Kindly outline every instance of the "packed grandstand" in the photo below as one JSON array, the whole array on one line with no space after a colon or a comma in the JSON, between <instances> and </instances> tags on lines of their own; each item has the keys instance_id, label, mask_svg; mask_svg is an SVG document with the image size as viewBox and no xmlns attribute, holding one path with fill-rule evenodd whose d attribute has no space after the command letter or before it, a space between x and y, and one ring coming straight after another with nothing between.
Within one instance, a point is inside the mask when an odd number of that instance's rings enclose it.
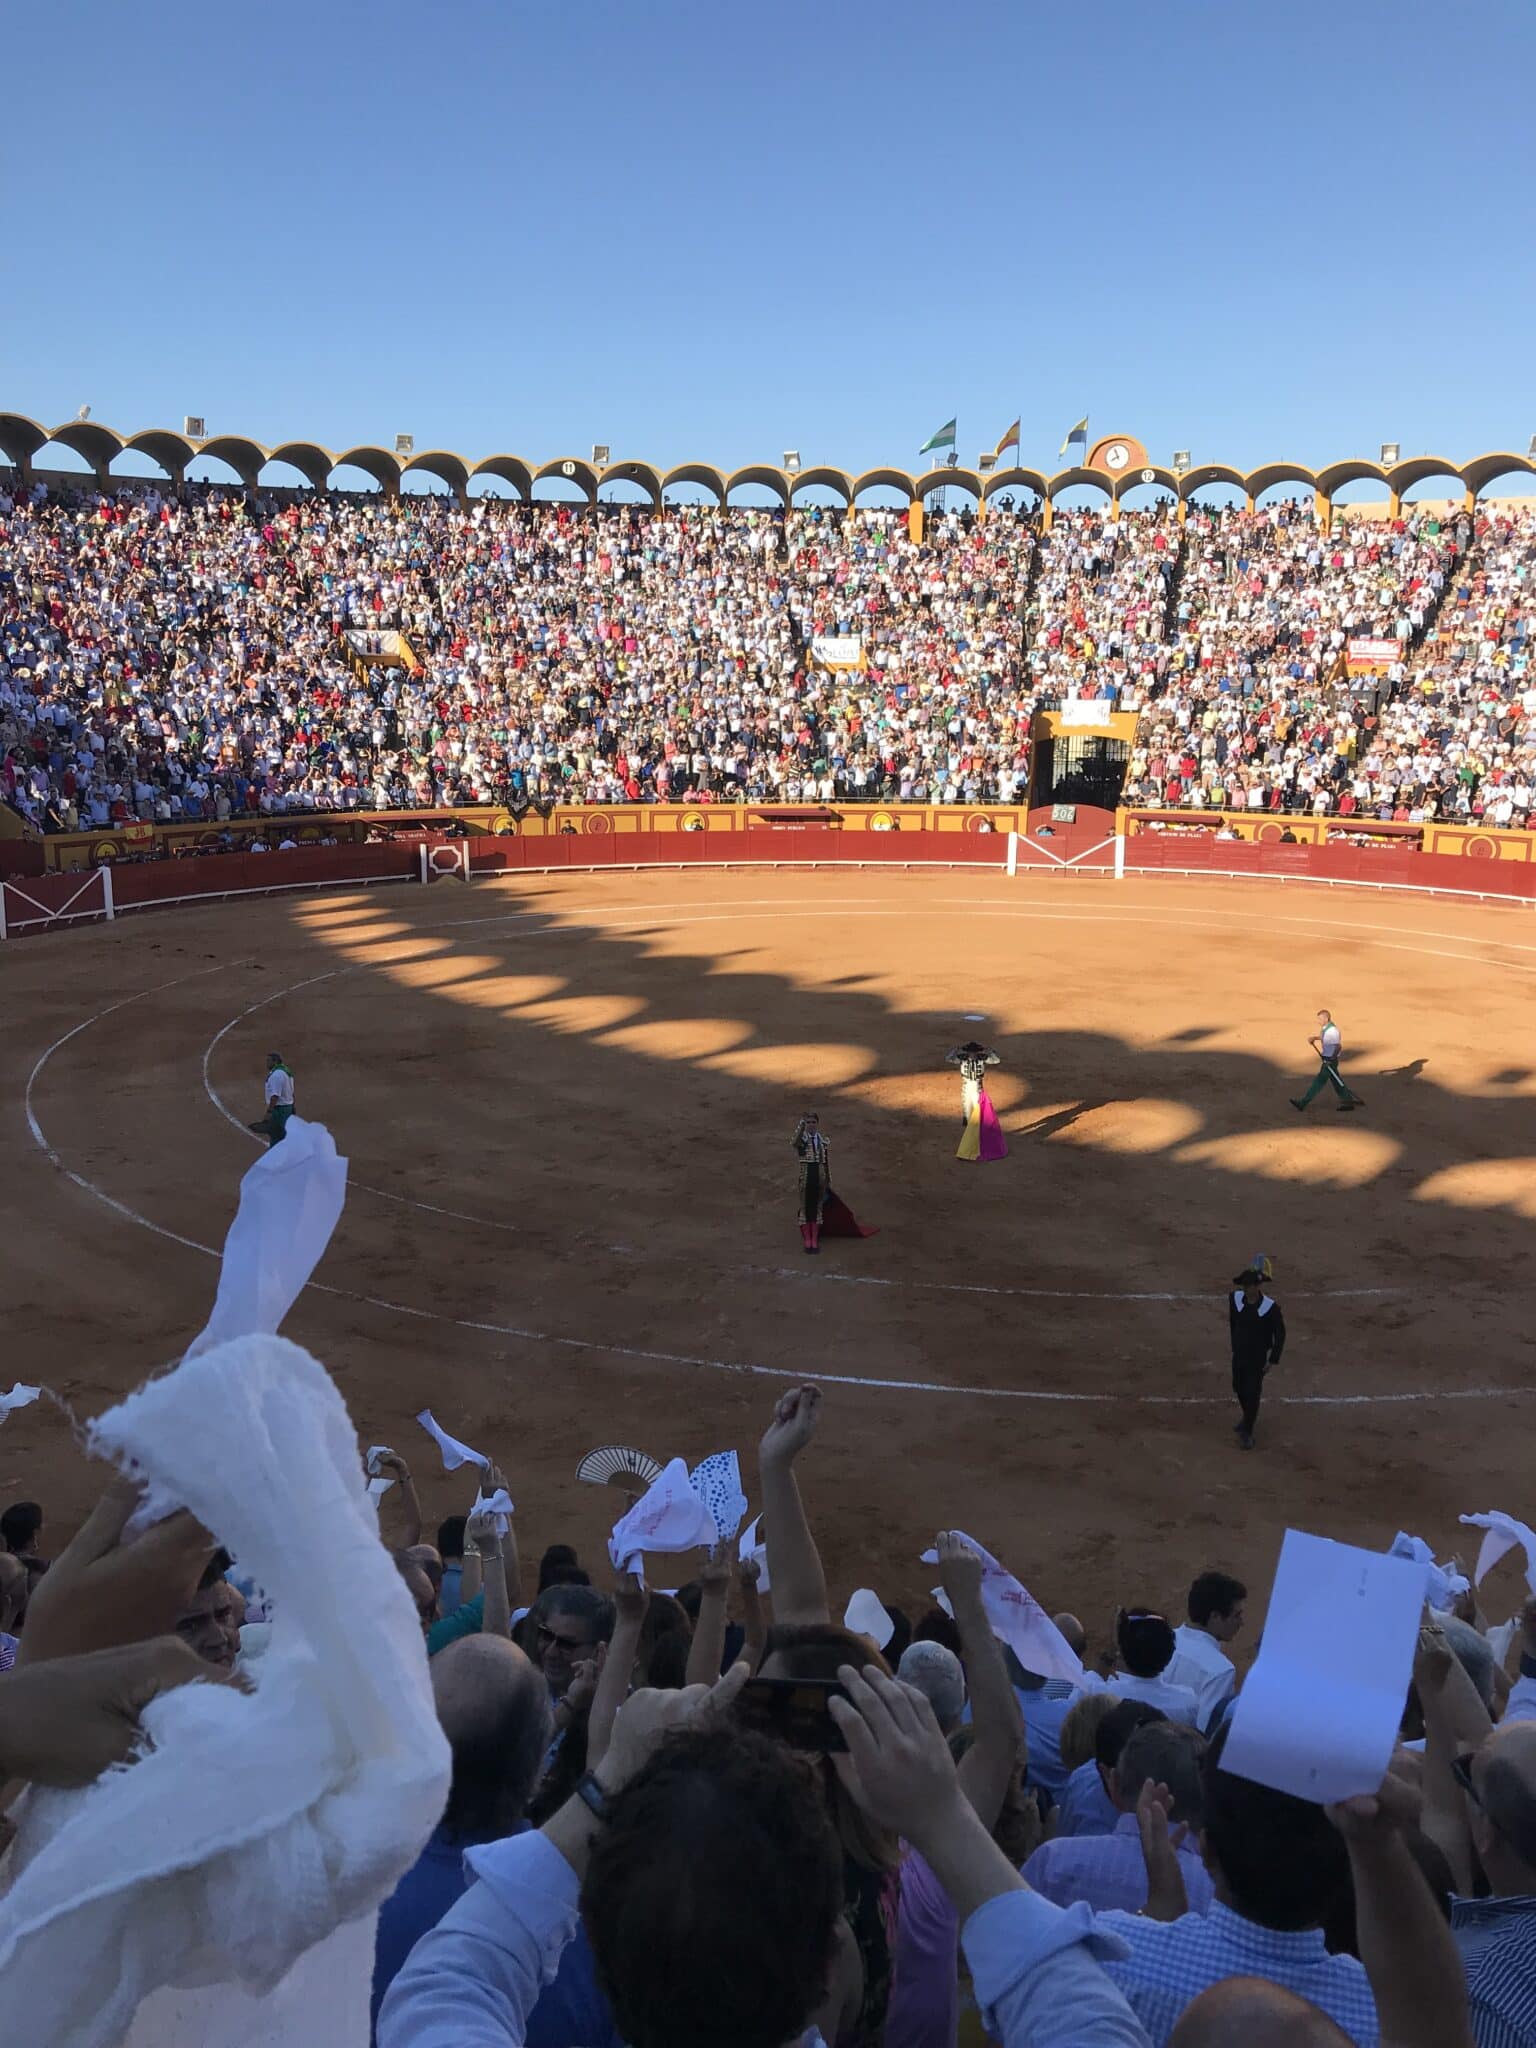
<instances>
[{"instance_id":1,"label":"packed grandstand","mask_svg":"<svg viewBox=\"0 0 1536 2048\"><path fill-rule=\"evenodd\" d=\"M1086 696L1140 715L1118 793L1125 802L1172 809L1298 811L1405 821L1528 824L1536 766L1536 680L1528 664L1536 603L1536 507L1519 499L1364 518L1299 497L1258 506L1022 507L1008 498L910 523L906 508L612 504L228 489L212 485L33 478L0 469L0 799L42 833L319 812L501 804L761 801L1010 803L1029 794L1031 722L1039 709ZM1346 673L1345 649L1360 639L1391 648L1365 680ZM854 666L822 658L826 646L854 652Z\"/></svg>"}]
</instances>

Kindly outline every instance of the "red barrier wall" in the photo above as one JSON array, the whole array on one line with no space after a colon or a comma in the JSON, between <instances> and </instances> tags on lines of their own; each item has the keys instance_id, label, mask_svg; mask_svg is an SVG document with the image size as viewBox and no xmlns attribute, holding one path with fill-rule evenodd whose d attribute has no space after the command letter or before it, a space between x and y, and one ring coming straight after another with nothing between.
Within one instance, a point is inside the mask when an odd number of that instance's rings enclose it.
<instances>
[{"instance_id":1,"label":"red barrier wall","mask_svg":"<svg viewBox=\"0 0 1536 2048\"><path fill-rule=\"evenodd\" d=\"M476 838L470 841L471 870L476 874L533 870L739 864L977 865L1002 870L1006 856L1006 834L849 833L811 826L790 831L753 827L726 835L683 832L665 835L568 835L539 839L499 837Z\"/></svg>"},{"instance_id":2,"label":"red barrier wall","mask_svg":"<svg viewBox=\"0 0 1536 2048\"><path fill-rule=\"evenodd\" d=\"M1536 868L1528 863L1507 863L1378 847L1284 845L1238 841L1218 842L1203 836L1141 832L1126 841L1126 872L1186 872L1327 881L1536 900Z\"/></svg>"},{"instance_id":3,"label":"red barrier wall","mask_svg":"<svg viewBox=\"0 0 1536 2048\"><path fill-rule=\"evenodd\" d=\"M353 847L301 849L263 854L224 854L141 864L114 864L111 869L116 908L123 910L154 903L312 886L334 886L393 877L410 878L419 870L415 845L366 845Z\"/></svg>"}]
</instances>

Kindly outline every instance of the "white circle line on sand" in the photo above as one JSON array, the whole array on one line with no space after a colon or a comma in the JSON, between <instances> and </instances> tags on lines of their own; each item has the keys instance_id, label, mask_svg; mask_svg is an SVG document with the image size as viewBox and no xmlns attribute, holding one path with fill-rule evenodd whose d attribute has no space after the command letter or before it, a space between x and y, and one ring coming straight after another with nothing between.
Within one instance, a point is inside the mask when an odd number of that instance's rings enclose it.
<instances>
[{"instance_id":1,"label":"white circle line on sand","mask_svg":"<svg viewBox=\"0 0 1536 2048\"><path fill-rule=\"evenodd\" d=\"M737 1273L769 1274L799 1282L827 1282L900 1288L909 1286L957 1293L1058 1300L1193 1302L1214 1300L1216 1291L1164 1292L1044 1289L807 1272L794 1268L737 1267ZM206 1046L201 1061L202 1084L208 1099L233 1127L251 1136L247 1125L228 1107L211 1079L211 1059L225 1036L247 1017L291 994L341 976L366 970L371 962L356 961L294 983L257 999L222 1025ZM399 1205L508 1234L520 1234L516 1225L430 1203L361 1181L349 1180L349 1187ZM1399 1296L1407 1290L1396 1288L1287 1290L1288 1299L1381 1299ZM682 905L696 914L672 919L672 929L729 921L745 906L734 906L729 910L705 910L704 906ZM674 906L664 905L644 914L597 926L574 924L554 928L558 931L597 929L619 931L649 924ZM861 909L857 899L847 899L859 916L909 919L913 913L903 908ZM849 913L842 907L798 912L797 916L845 919ZM1029 909L1014 907L993 913L1027 920L1037 915ZM541 912L526 912L473 921L479 923L503 923L511 918L540 916ZM1052 919L1068 914L1051 912ZM1137 923L1160 922L1143 918Z\"/></svg>"},{"instance_id":2,"label":"white circle line on sand","mask_svg":"<svg viewBox=\"0 0 1536 2048\"><path fill-rule=\"evenodd\" d=\"M307 1289L393 1314L577 1351L785 1380L798 1376L789 1369L754 1362L713 1359L539 1332L492 1322L452 1317L311 1280ZM143 998L200 977L195 973L118 1000L78 1023L48 1046L35 1063L25 1084L24 1109L31 1138L52 1164L78 1188L126 1220L162 1238L217 1260L221 1253L151 1220L66 1165L42 1129L33 1102L37 1082L55 1053L95 1023ZM1148 1407L1227 1407L1227 1397L1083 1392L973 1386L820 1372L816 1377L824 1383L878 1390L1080 1405L1127 1404ZM1284 1406L1357 1407L1523 1397L1536 1389L1523 1386L1404 1391L1390 1394L1272 1395L1270 1400ZM220 971L223 963L200 973Z\"/></svg>"}]
</instances>

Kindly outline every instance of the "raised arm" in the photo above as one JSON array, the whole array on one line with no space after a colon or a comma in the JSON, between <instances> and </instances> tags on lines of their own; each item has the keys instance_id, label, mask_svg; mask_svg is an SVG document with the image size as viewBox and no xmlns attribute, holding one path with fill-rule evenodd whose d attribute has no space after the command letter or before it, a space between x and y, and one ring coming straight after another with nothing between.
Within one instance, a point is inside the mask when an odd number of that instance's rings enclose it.
<instances>
[{"instance_id":1,"label":"raised arm","mask_svg":"<svg viewBox=\"0 0 1536 2048\"><path fill-rule=\"evenodd\" d=\"M509 1608L514 1611L523 1605L520 1559L517 1541L515 1515L509 1518L507 1530L500 1540L500 1553L503 1563ZM507 1486L506 1478L500 1467L493 1463L486 1468L482 1488L488 1497Z\"/></svg>"},{"instance_id":2,"label":"raised arm","mask_svg":"<svg viewBox=\"0 0 1536 2048\"><path fill-rule=\"evenodd\" d=\"M616 1717L629 1694L644 1622L649 1603L649 1593L636 1573L621 1574L613 1594L616 1613L615 1627L599 1677L588 1720L587 1767L595 1771L608 1750Z\"/></svg>"},{"instance_id":3,"label":"raised arm","mask_svg":"<svg viewBox=\"0 0 1536 2048\"><path fill-rule=\"evenodd\" d=\"M984 1609L981 1593L983 1567L981 1558L956 1532L942 1531L937 1538L940 1583L952 1607L959 1634L971 1701L974 1741L959 1767L960 1786L987 1831L994 1829L1025 1739L1022 1717L1000 1647Z\"/></svg>"},{"instance_id":4,"label":"raised arm","mask_svg":"<svg viewBox=\"0 0 1536 2048\"><path fill-rule=\"evenodd\" d=\"M1473 2048L1464 1973L1455 1941L1405 1841L1404 1830L1416 1825L1419 1800L1411 1787L1389 1774L1375 1796L1352 1799L1327 1811L1347 1843L1353 1881L1358 1951L1375 1999L1383 2048Z\"/></svg>"},{"instance_id":5,"label":"raised arm","mask_svg":"<svg viewBox=\"0 0 1536 2048\"><path fill-rule=\"evenodd\" d=\"M776 1618L785 1624L824 1623L830 1620L824 1571L805 1513L794 1470L795 1461L814 1436L822 1398L821 1389L807 1383L782 1396L759 1446L760 1494L767 1537Z\"/></svg>"},{"instance_id":6,"label":"raised arm","mask_svg":"<svg viewBox=\"0 0 1536 2048\"><path fill-rule=\"evenodd\" d=\"M1492 1725L1472 1682L1437 1626L1430 1622L1421 1630L1413 1677L1425 1721L1422 1828L1447 1856L1459 1892L1470 1892L1473 1878L1473 1853L1465 1798L1452 1773L1455 1758L1479 1747Z\"/></svg>"},{"instance_id":7,"label":"raised arm","mask_svg":"<svg viewBox=\"0 0 1536 2048\"><path fill-rule=\"evenodd\" d=\"M685 1674L685 1684L712 1684L720 1677L725 1645L730 1570L727 1550L723 1544L709 1554L699 1574L702 1592L699 1615L695 1624Z\"/></svg>"},{"instance_id":8,"label":"raised arm","mask_svg":"<svg viewBox=\"0 0 1536 2048\"><path fill-rule=\"evenodd\" d=\"M422 1541L422 1512L409 1467L405 1459L392 1450L378 1460L380 1473L389 1475L397 1479L399 1505L402 1515L402 1526L395 1548L408 1549Z\"/></svg>"},{"instance_id":9,"label":"raised arm","mask_svg":"<svg viewBox=\"0 0 1536 2048\"><path fill-rule=\"evenodd\" d=\"M482 1631L488 1635L506 1637L510 1632L510 1606L502 1542L495 1529L495 1516L482 1509L471 1515L466 1525L466 1553L472 1539L480 1555L484 1589Z\"/></svg>"}]
</instances>

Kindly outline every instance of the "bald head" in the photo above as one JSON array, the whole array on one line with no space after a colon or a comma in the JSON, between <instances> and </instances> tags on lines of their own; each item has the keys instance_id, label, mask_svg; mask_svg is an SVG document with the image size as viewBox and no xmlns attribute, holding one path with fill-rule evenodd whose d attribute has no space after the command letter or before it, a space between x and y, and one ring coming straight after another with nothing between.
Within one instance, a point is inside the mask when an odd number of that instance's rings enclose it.
<instances>
[{"instance_id":1,"label":"bald head","mask_svg":"<svg viewBox=\"0 0 1536 2048\"><path fill-rule=\"evenodd\" d=\"M1074 1614L1064 1612L1053 1617L1054 1625L1080 1660L1084 1656L1087 1646L1086 1632L1082 1623Z\"/></svg>"},{"instance_id":2,"label":"bald head","mask_svg":"<svg viewBox=\"0 0 1536 2048\"><path fill-rule=\"evenodd\" d=\"M1168 2048L1349 2048L1349 2037L1336 2023L1308 2001L1286 1989L1262 1979L1235 1976L1210 1987L1187 2007L1168 2039Z\"/></svg>"},{"instance_id":3,"label":"bald head","mask_svg":"<svg viewBox=\"0 0 1536 2048\"><path fill-rule=\"evenodd\" d=\"M485 1832L508 1833L522 1818L551 1738L551 1715L546 1685L533 1663L509 1639L481 1634L460 1638L431 1659L430 1672L439 1721L453 1754L452 1786L443 1824L452 1834L465 1836Z\"/></svg>"}]
</instances>

